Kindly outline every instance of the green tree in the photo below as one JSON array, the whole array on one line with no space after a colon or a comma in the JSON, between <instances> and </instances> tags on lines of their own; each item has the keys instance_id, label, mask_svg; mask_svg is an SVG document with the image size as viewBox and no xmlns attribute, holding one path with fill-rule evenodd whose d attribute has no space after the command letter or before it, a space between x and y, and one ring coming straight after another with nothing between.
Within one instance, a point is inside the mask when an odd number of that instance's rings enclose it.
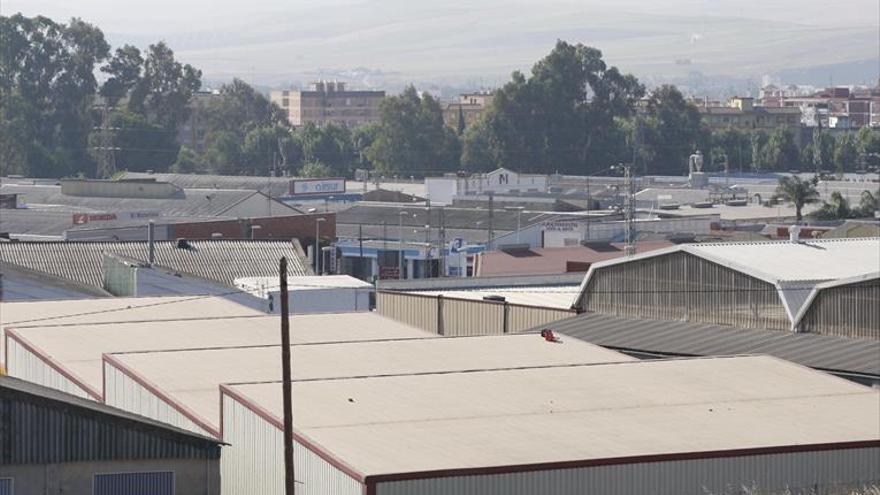
<instances>
[{"instance_id":1,"label":"green tree","mask_svg":"<svg viewBox=\"0 0 880 495\"><path fill-rule=\"evenodd\" d=\"M116 50L113 56L100 70L109 76L100 88L100 93L106 100L110 106L115 106L120 99L125 98L140 80L144 62L139 49L130 45L126 45Z\"/></svg>"},{"instance_id":2,"label":"green tree","mask_svg":"<svg viewBox=\"0 0 880 495\"><path fill-rule=\"evenodd\" d=\"M345 127L330 123L320 126L313 123L308 123L295 133L296 138L302 149L304 163L315 162L323 164L335 175L345 176L349 175L355 158L355 154L350 131Z\"/></svg>"},{"instance_id":3,"label":"green tree","mask_svg":"<svg viewBox=\"0 0 880 495\"><path fill-rule=\"evenodd\" d=\"M371 122L355 127L352 131L352 145L357 156L357 166L364 169L372 168L372 165L367 157L367 150L375 140L380 128L379 123Z\"/></svg>"},{"instance_id":4,"label":"green tree","mask_svg":"<svg viewBox=\"0 0 880 495\"><path fill-rule=\"evenodd\" d=\"M711 137L712 146L723 150L724 156L727 158L730 170L742 171L751 167L751 147L750 136L748 132L732 127L720 130L713 133Z\"/></svg>"},{"instance_id":5,"label":"green tree","mask_svg":"<svg viewBox=\"0 0 880 495\"><path fill-rule=\"evenodd\" d=\"M130 95L129 109L146 116L150 122L158 124L170 131L175 131L186 120L189 110L188 104L192 96L201 86L201 72L188 64L184 65L175 60L173 52L163 41L149 46L143 64L143 75L133 87Z\"/></svg>"},{"instance_id":6,"label":"green tree","mask_svg":"<svg viewBox=\"0 0 880 495\"><path fill-rule=\"evenodd\" d=\"M95 68L109 55L109 46L98 28L75 18L65 25L41 16L30 18L17 14L10 17L0 16L0 122L0 172L14 171L30 175L56 177L80 173L93 174L94 165L88 153L88 135L93 125L91 112L93 96L97 87Z\"/></svg>"},{"instance_id":7,"label":"green tree","mask_svg":"<svg viewBox=\"0 0 880 495\"><path fill-rule=\"evenodd\" d=\"M874 193L868 190L862 192L859 205L857 212L858 216L872 218L876 211L880 210L880 188Z\"/></svg>"},{"instance_id":8,"label":"green tree","mask_svg":"<svg viewBox=\"0 0 880 495\"><path fill-rule=\"evenodd\" d=\"M808 161L804 161L804 164L813 164L817 172L821 170L830 169L833 164L833 160L835 148L835 141L833 136L826 131L819 129L814 132L812 143L809 147L812 152L812 158Z\"/></svg>"},{"instance_id":9,"label":"green tree","mask_svg":"<svg viewBox=\"0 0 880 495\"><path fill-rule=\"evenodd\" d=\"M301 158L302 150L292 134L290 128L283 125L276 124L253 128L244 136L242 148L243 160L249 174L260 175L275 173L289 169L292 163L298 162Z\"/></svg>"},{"instance_id":10,"label":"green tree","mask_svg":"<svg viewBox=\"0 0 880 495\"><path fill-rule=\"evenodd\" d=\"M378 172L388 175L428 175L458 169L460 151L456 134L444 124L441 106L430 94L420 95L413 86L408 86L401 95L385 98L380 107L380 120L378 129L374 140L367 150L367 157Z\"/></svg>"},{"instance_id":11,"label":"green tree","mask_svg":"<svg viewBox=\"0 0 880 495\"><path fill-rule=\"evenodd\" d=\"M828 201L824 201L821 207L817 210L815 214L818 218L825 219L846 219L852 217L854 212L850 207L849 202L839 191L833 191Z\"/></svg>"},{"instance_id":12,"label":"green tree","mask_svg":"<svg viewBox=\"0 0 880 495\"><path fill-rule=\"evenodd\" d=\"M207 169L212 173L230 175L236 174L241 168L242 160L241 142L240 138L233 132L222 130L215 130L206 134L202 161L206 164Z\"/></svg>"},{"instance_id":13,"label":"green tree","mask_svg":"<svg viewBox=\"0 0 880 495\"><path fill-rule=\"evenodd\" d=\"M205 165L201 160L201 156L195 151L185 146L181 146L175 161L172 165L171 171L175 173L183 173L185 174L200 173L205 171Z\"/></svg>"},{"instance_id":14,"label":"green tree","mask_svg":"<svg viewBox=\"0 0 880 495\"><path fill-rule=\"evenodd\" d=\"M797 168L800 161L800 151L796 145L793 133L789 129L783 128L779 128L772 133L762 151L765 163L771 170L782 171L789 170L793 168Z\"/></svg>"},{"instance_id":15,"label":"green tree","mask_svg":"<svg viewBox=\"0 0 880 495\"><path fill-rule=\"evenodd\" d=\"M252 128L278 125L289 128L289 123L285 114L282 109L242 80L234 79L231 83L222 85L219 90L219 96L211 99L205 111L203 116L206 127L213 132L221 130L235 133L243 138Z\"/></svg>"},{"instance_id":16,"label":"green tree","mask_svg":"<svg viewBox=\"0 0 880 495\"><path fill-rule=\"evenodd\" d=\"M317 161L306 161L301 168L299 174L300 177L309 178L323 178L332 176L333 174L332 170L326 165Z\"/></svg>"},{"instance_id":17,"label":"green tree","mask_svg":"<svg viewBox=\"0 0 880 495\"><path fill-rule=\"evenodd\" d=\"M461 166L465 169L472 172L485 172L493 170L501 166L500 160L494 153L495 147L493 141L493 134L487 122L484 118L480 118L466 128L462 137L462 149Z\"/></svg>"},{"instance_id":18,"label":"green tree","mask_svg":"<svg viewBox=\"0 0 880 495\"><path fill-rule=\"evenodd\" d=\"M557 171L572 173L586 173L600 170L620 160L618 143L622 135L619 131L618 118L632 116L635 101L644 95L644 89L634 76L621 74L615 67L608 67L602 59L602 53L595 48L558 41L553 51L533 66L529 78L517 71L512 74L511 80L495 93L493 101L486 115L486 121L491 133L492 155L497 157L499 163L516 169L550 173Z\"/></svg>"},{"instance_id":19,"label":"green tree","mask_svg":"<svg viewBox=\"0 0 880 495\"><path fill-rule=\"evenodd\" d=\"M664 85L653 91L648 101L646 115L643 119L645 131L635 145L650 148L652 159L648 166L649 172L663 174L680 174L688 169L688 156L700 147L708 153L706 147L709 141L710 134L707 128L703 125L699 111L694 105L687 102L682 95L674 86Z\"/></svg>"},{"instance_id":20,"label":"green tree","mask_svg":"<svg viewBox=\"0 0 880 495\"><path fill-rule=\"evenodd\" d=\"M792 203L796 210L796 219L799 224L803 218L802 213L803 207L807 204L816 202L819 198L819 194L816 188L817 179L805 180L795 175L793 176L784 176L779 179L775 195L785 201Z\"/></svg>"},{"instance_id":21,"label":"green tree","mask_svg":"<svg viewBox=\"0 0 880 495\"><path fill-rule=\"evenodd\" d=\"M767 144L769 138L765 132L759 130L755 130L750 133L749 137L751 161L751 167L754 172L758 172L770 168L770 164L767 159L764 150Z\"/></svg>"},{"instance_id":22,"label":"green tree","mask_svg":"<svg viewBox=\"0 0 880 495\"><path fill-rule=\"evenodd\" d=\"M855 171L858 154L858 144L854 134L848 132L838 136L834 152L834 162L837 173L842 173L846 171Z\"/></svg>"},{"instance_id":23,"label":"green tree","mask_svg":"<svg viewBox=\"0 0 880 495\"><path fill-rule=\"evenodd\" d=\"M177 143L175 134L158 125L149 123L144 116L125 110L118 110L110 114L108 124L113 130L113 146L119 149L115 153L117 170L143 171L150 170L165 171L172 165L178 155L179 147ZM90 137L90 148L97 149L102 143L101 131L96 131ZM96 154L102 151L96 150Z\"/></svg>"}]
</instances>

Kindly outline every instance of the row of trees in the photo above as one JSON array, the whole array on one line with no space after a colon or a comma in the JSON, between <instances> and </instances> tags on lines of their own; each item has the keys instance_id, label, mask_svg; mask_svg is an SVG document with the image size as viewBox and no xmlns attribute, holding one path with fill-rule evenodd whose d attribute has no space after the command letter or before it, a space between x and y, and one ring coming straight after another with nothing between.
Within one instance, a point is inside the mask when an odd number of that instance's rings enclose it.
<instances>
[{"instance_id":1,"label":"row of trees","mask_svg":"<svg viewBox=\"0 0 880 495\"><path fill-rule=\"evenodd\" d=\"M311 176L350 175L355 168L369 168L384 176L422 176L457 170L484 171L503 166L528 172L588 174L601 172L613 164L632 161L642 174L680 174L686 171L687 158L696 148L705 151L708 169L753 170L854 170L860 157L880 156L880 134L869 129L834 137L826 131L818 131L802 148L791 130L781 129L771 133L733 129L711 132L697 110L674 86L660 86L649 94L636 78L606 64L599 49L561 41L526 74L514 72L509 82L495 92L493 103L477 121L465 127L463 119L455 129L445 126L440 101L411 87L382 101L379 122L352 129L330 124L292 129L283 111L240 79L220 87L218 96L199 98L201 72L176 60L171 49L160 41L143 52L129 44L112 51L99 28L77 19L61 25L45 17L0 16L0 173L40 176L94 175L105 169L99 166L112 155L120 169L259 175L271 171ZM199 150L179 146L177 135L195 107L199 126L206 132Z\"/></svg>"},{"instance_id":2,"label":"row of trees","mask_svg":"<svg viewBox=\"0 0 880 495\"><path fill-rule=\"evenodd\" d=\"M813 214L816 218L828 220L835 220L853 218L871 218L880 207L880 190L873 192L865 189L860 196L858 205L851 205L849 200L836 190ZM816 187L818 183L818 175L810 179L804 179L796 175L780 177L775 194L776 198L791 203L795 208L797 221L800 222L803 218L803 209L807 204L818 203L820 199L820 195Z\"/></svg>"}]
</instances>

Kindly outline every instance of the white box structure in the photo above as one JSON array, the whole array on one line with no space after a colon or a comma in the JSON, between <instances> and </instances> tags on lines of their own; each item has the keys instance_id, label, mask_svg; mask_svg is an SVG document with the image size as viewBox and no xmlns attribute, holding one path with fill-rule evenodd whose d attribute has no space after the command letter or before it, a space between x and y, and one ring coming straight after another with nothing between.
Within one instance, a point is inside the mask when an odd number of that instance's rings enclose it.
<instances>
[{"instance_id":1,"label":"white box structure","mask_svg":"<svg viewBox=\"0 0 880 495\"><path fill-rule=\"evenodd\" d=\"M348 275L332 275L328 276L305 276L288 278L289 306L291 314L331 313L365 311L370 311L370 294L374 289L373 285ZM280 288L278 279L269 277L248 277L235 279L235 286L245 292L266 300L266 312L273 313L280 313Z\"/></svg>"}]
</instances>

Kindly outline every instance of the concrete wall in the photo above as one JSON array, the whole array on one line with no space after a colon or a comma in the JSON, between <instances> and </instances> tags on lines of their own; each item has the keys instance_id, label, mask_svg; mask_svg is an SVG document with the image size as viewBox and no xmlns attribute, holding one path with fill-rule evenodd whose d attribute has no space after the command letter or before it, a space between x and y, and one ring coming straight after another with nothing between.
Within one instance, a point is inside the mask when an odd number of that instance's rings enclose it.
<instances>
[{"instance_id":1,"label":"concrete wall","mask_svg":"<svg viewBox=\"0 0 880 495\"><path fill-rule=\"evenodd\" d=\"M151 460L108 461L47 464L0 465L0 478L14 478L14 495L91 495L94 474L170 471L174 473L176 495L219 495L221 487L219 465L219 460L191 459L161 459Z\"/></svg>"}]
</instances>

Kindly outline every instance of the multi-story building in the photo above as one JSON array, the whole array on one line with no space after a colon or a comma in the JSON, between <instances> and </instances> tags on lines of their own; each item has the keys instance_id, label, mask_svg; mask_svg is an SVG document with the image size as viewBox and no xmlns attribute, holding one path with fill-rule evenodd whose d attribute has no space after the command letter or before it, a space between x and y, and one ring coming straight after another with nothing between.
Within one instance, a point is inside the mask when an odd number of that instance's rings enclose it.
<instances>
[{"instance_id":1,"label":"multi-story building","mask_svg":"<svg viewBox=\"0 0 880 495\"><path fill-rule=\"evenodd\" d=\"M379 120L379 106L385 95L385 91L356 91L346 90L345 83L333 81L320 81L312 84L312 90L278 90L270 92L270 99L286 112L291 125L298 127L311 122L320 125L330 123L351 127Z\"/></svg>"},{"instance_id":2,"label":"multi-story building","mask_svg":"<svg viewBox=\"0 0 880 495\"><path fill-rule=\"evenodd\" d=\"M798 108L801 112L803 125L810 127L817 127L845 129L856 129L870 125L876 126L880 124L880 86L875 88L857 87L833 87L809 94L794 94L775 91L773 87L768 90L762 90L763 97L760 103L766 108Z\"/></svg>"},{"instance_id":3,"label":"multi-story building","mask_svg":"<svg viewBox=\"0 0 880 495\"><path fill-rule=\"evenodd\" d=\"M465 93L460 94L456 101L447 104L444 108L443 115L445 124L454 129L459 129L459 119L464 120L464 127L468 126L481 116L491 103L494 97L494 93L489 91L479 91L481 92Z\"/></svg>"},{"instance_id":4,"label":"multi-story building","mask_svg":"<svg viewBox=\"0 0 880 495\"><path fill-rule=\"evenodd\" d=\"M754 99L750 97L734 97L729 99L726 105L698 100L694 102L697 106L705 122L713 129L722 129L730 127L737 128L770 130L782 127L795 127L801 124L801 109L797 107L770 107L758 106L754 104Z\"/></svg>"}]
</instances>

